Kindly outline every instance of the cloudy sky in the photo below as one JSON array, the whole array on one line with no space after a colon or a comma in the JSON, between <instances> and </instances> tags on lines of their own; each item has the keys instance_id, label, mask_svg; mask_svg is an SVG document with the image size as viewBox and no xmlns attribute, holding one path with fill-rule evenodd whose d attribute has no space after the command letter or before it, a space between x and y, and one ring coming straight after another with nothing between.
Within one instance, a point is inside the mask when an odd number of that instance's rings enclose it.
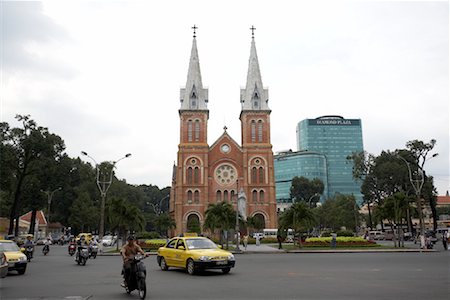
<instances>
[{"instance_id":1,"label":"cloudy sky","mask_svg":"<svg viewBox=\"0 0 450 300\"><path fill-rule=\"evenodd\" d=\"M116 160L130 152L133 156L117 164L117 176L133 184L152 184L161 187L170 185L172 168L178 148L179 136L179 89L185 86L192 39L192 25L198 25L197 40L203 83L209 90L209 122L208 141L210 145L222 134L224 124L235 141L240 142L240 89L245 84L251 37L250 27L254 24L257 50L264 84L269 88L273 151L296 149L296 124L303 119L327 115L362 119L364 147L370 154L379 155L381 151L404 148L407 141L418 139L426 142L436 138L439 156L426 162L425 169L434 179L440 195L450 189L449 162L449 2L359 1L192 1L83 1L1 2L1 120L18 127L15 114L29 114L38 123L64 139L69 156L76 157L84 150L99 162Z\"/></svg>"}]
</instances>

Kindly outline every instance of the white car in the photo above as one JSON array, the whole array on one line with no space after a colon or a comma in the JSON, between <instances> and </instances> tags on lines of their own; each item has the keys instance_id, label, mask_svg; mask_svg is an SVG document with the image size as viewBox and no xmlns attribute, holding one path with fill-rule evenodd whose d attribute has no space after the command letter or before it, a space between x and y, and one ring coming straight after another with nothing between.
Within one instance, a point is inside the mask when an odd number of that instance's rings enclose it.
<instances>
[{"instance_id":1,"label":"white car","mask_svg":"<svg viewBox=\"0 0 450 300\"><path fill-rule=\"evenodd\" d=\"M117 239L117 237L115 236L109 235L107 235L103 237L102 242L103 246L110 246L114 245Z\"/></svg>"}]
</instances>

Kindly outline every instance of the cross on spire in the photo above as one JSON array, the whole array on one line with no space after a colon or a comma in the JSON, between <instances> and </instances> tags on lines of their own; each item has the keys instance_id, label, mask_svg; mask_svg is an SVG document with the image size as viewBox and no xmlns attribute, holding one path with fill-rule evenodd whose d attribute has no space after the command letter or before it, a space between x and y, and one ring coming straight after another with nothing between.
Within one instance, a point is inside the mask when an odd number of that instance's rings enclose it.
<instances>
[{"instance_id":1,"label":"cross on spire","mask_svg":"<svg viewBox=\"0 0 450 300\"><path fill-rule=\"evenodd\" d=\"M253 26L249 29L252 31L252 38L254 38L254 30L256 30L256 28L252 25Z\"/></svg>"},{"instance_id":2,"label":"cross on spire","mask_svg":"<svg viewBox=\"0 0 450 300\"><path fill-rule=\"evenodd\" d=\"M194 23L194 26L190 28L194 29L193 30L193 36L195 39L196 35L196 29L198 29L198 28Z\"/></svg>"}]
</instances>

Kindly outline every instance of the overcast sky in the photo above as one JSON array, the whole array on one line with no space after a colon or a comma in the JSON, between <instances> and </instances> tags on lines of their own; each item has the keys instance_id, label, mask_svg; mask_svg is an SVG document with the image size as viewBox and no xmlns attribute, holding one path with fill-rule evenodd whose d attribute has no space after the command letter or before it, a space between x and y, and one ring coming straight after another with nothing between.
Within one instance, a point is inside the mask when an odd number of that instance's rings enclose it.
<instances>
[{"instance_id":1,"label":"overcast sky","mask_svg":"<svg viewBox=\"0 0 450 300\"><path fill-rule=\"evenodd\" d=\"M14 127L21 125L13 118L17 114L28 114L38 123L64 139L68 156L77 157L85 150L99 162L116 160L130 152L132 156L118 163L116 175L132 184L154 184L161 188L170 185L179 139L179 89L185 87L192 40L192 25L197 24L197 41L203 85L209 88L209 104L208 142L211 146L226 126L231 136L240 144L240 88L245 86L251 38L250 26L256 26L255 37L263 83L269 90L269 106L271 110L271 135L274 152L290 149L296 150L296 125L300 120L327 115L339 115L362 120L364 149L377 156L383 151L404 148L407 141L418 139L426 142L437 139L435 150L440 155L426 162L425 170L433 176L440 195L450 189L449 160L449 2L359 1L192 1L77 1L1 2L1 119Z\"/></svg>"}]
</instances>

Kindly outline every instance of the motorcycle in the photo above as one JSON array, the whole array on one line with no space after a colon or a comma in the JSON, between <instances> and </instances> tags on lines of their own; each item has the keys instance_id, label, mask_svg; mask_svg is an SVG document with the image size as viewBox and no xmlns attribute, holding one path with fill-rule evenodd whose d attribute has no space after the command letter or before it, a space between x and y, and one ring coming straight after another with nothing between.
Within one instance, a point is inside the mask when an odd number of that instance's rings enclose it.
<instances>
[{"instance_id":1,"label":"motorcycle","mask_svg":"<svg viewBox=\"0 0 450 300\"><path fill-rule=\"evenodd\" d=\"M126 281L125 290L129 295L133 290L137 290L139 295L140 299L145 299L146 295L146 269L144 264L142 260L147 257L140 254L134 256L132 263L131 264L130 276Z\"/></svg>"},{"instance_id":2,"label":"motorcycle","mask_svg":"<svg viewBox=\"0 0 450 300\"><path fill-rule=\"evenodd\" d=\"M86 264L87 260L89 257L88 249L84 247L79 247L79 248L76 255L75 261L76 261L78 265L82 265L84 266Z\"/></svg>"},{"instance_id":3,"label":"motorcycle","mask_svg":"<svg viewBox=\"0 0 450 300\"><path fill-rule=\"evenodd\" d=\"M74 243L70 243L68 247L68 251L70 256L73 256L75 254L76 250L76 244Z\"/></svg>"},{"instance_id":4,"label":"motorcycle","mask_svg":"<svg viewBox=\"0 0 450 300\"><path fill-rule=\"evenodd\" d=\"M46 255L49 253L49 245L47 244L45 245L44 246L42 250L43 254Z\"/></svg>"},{"instance_id":5,"label":"motorcycle","mask_svg":"<svg viewBox=\"0 0 450 300\"><path fill-rule=\"evenodd\" d=\"M89 258L91 258L91 257L95 259L97 255L98 251L98 246L94 244L90 245L89 246Z\"/></svg>"},{"instance_id":6,"label":"motorcycle","mask_svg":"<svg viewBox=\"0 0 450 300\"><path fill-rule=\"evenodd\" d=\"M27 261L30 262L33 256L34 247L32 246L26 246L25 250L25 254L27 258Z\"/></svg>"}]
</instances>

